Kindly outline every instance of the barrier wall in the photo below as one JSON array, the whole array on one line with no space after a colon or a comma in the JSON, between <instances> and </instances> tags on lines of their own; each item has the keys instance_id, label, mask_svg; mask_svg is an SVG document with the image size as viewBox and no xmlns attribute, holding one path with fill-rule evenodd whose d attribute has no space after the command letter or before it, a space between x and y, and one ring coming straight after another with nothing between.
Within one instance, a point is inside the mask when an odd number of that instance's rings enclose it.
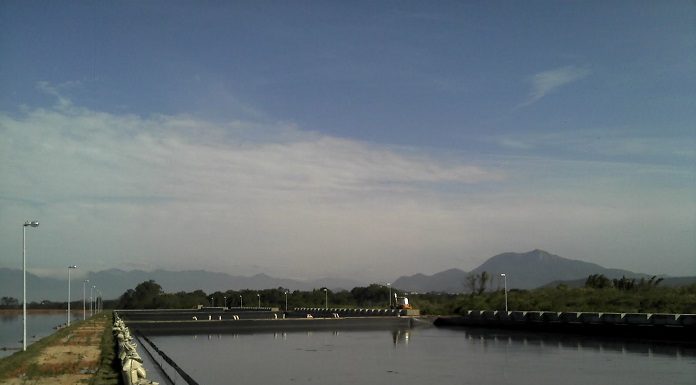
<instances>
[{"instance_id":1,"label":"barrier wall","mask_svg":"<svg viewBox=\"0 0 696 385\"><path fill-rule=\"evenodd\" d=\"M136 349L136 345L131 335L129 330L121 319L115 314L115 321L112 329L118 344L118 353L121 364L123 381L127 385L157 385L159 383L146 379L146 371L142 364L143 361Z\"/></svg>"},{"instance_id":2,"label":"barrier wall","mask_svg":"<svg viewBox=\"0 0 696 385\"><path fill-rule=\"evenodd\" d=\"M504 311L491 311L469 310L463 316L453 317L442 317L435 320L434 325L439 326L464 326L498 328L525 330L537 332L553 332L609 336L678 341L688 343L696 343L696 314L607 313L597 312Z\"/></svg>"}]
</instances>

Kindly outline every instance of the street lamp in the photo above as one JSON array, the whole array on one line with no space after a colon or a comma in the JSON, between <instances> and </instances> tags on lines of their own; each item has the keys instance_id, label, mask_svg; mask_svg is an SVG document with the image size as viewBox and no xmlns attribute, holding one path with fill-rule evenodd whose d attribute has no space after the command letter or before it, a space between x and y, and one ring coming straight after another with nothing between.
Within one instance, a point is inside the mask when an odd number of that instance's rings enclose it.
<instances>
[{"instance_id":1,"label":"street lamp","mask_svg":"<svg viewBox=\"0 0 696 385\"><path fill-rule=\"evenodd\" d=\"M391 283L386 283L387 287L388 285L389 291L389 306L390 310L392 308L391 293Z\"/></svg>"},{"instance_id":2,"label":"street lamp","mask_svg":"<svg viewBox=\"0 0 696 385\"><path fill-rule=\"evenodd\" d=\"M85 285L90 281L88 279L83 281L83 320L87 319L86 318L86 289Z\"/></svg>"},{"instance_id":3,"label":"street lamp","mask_svg":"<svg viewBox=\"0 0 696 385\"><path fill-rule=\"evenodd\" d=\"M26 351L26 321L27 317L26 312L26 304L27 300L26 293L26 229L28 225L35 228L39 226L39 221L26 221L23 225L23 351Z\"/></svg>"},{"instance_id":4,"label":"street lamp","mask_svg":"<svg viewBox=\"0 0 696 385\"><path fill-rule=\"evenodd\" d=\"M285 291L285 310L287 313L288 309L288 291Z\"/></svg>"},{"instance_id":5,"label":"street lamp","mask_svg":"<svg viewBox=\"0 0 696 385\"><path fill-rule=\"evenodd\" d=\"M71 265L69 266L68 267L68 292L67 313L67 326L70 326L71 316L71 277L70 273L72 269L76 269L78 267L75 265Z\"/></svg>"},{"instance_id":6,"label":"street lamp","mask_svg":"<svg viewBox=\"0 0 696 385\"><path fill-rule=\"evenodd\" d=\"M505 308L506 314L508 311L508 306L507 289L506 274L504 273L499 274L504 278L504 284L505 302Z\"/></svg>"},{"instance_id":7,"label":"street lamp","mask_svg":"<svg viewBox=\"0 0 696 385\"><path fill-rule=\"evenodd\" d=\"M242 295L239 295L240 301L240 308L243 308L243 299Z\"/></svg>"},{"instance_id":8,"label":"street lamp","mask_svg":"<svg viewBox=\"0 0 696 385\"><path fill-rule=\"evenodd\" d=\"M214 297L211 296L210 298L211 302L211 306L214 307Z\"/></svg>"},{"instance_id":9,"label":"street lamp","mask_svg":"<svg viewBox=\"0 0 696 385\"><path fill-rule=\"evenodd\" d=\"M324 288L323 290L325 293L325 308L328 309L328 292L327 288Z\"/></svg>"},{"instance_id":10,"label":"street lamp","mask_svg":"<svg viewBox=\"0 0 696 385\"><path fill-rule=\"evenodd\" d=\"M227 296L223 296L224 302L224 307L226 310L226 302Z\"/></svg>"},{"instance_id":11,"label":"street lamp","mask_svg":"<svg viewBox=\"0 0 696 385\"><path fill-rule=\"evenodd\" d=\"M257 293L258 301L258 308L260 308L260 293Z\"/></svg>"},{"instance_id":12,"label":"street lamp","mask_svg":"<svg viewBox=\"0 0 696 385\"><path fill-rule=\"evenodd\" d=\"M92 285L90 289L90 315L93 316L95 311L93 304L94 303L93 298L93 290L97 288L96 287L95 285Z\"/></svg>"}]
</instances>

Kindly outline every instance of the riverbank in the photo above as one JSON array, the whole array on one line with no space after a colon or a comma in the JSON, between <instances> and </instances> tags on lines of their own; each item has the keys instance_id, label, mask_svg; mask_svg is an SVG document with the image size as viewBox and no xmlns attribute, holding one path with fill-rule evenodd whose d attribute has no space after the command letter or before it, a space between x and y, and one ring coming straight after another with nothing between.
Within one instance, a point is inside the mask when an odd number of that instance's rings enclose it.
<instances>
[{"instance_id":1,"label":"riverbank","mask_svg":"<svg viewBox=\"0 0 696 385\"><path fill-rule=\"evenodd\" d=\"M113 368L114 356L114 343L111 331L112 317L111 313L102 313L84 321L75 322L69 327L64 328L28 346L26 351L20 351L0 360L0 382L8 385L31 384L51 384L64 385L80 383L86 383L100 385L118 385L118 374Z\"/></svg>"}]
</instances>

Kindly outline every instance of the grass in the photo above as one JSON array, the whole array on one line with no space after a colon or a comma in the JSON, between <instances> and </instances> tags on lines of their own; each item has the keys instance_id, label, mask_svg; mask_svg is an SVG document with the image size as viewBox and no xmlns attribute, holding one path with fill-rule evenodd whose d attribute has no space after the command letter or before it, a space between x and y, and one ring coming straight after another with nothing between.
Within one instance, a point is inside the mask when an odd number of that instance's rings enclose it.
<instances>
[{"instance_id":1,"label":"grass","mask_svg":"<svg viewBox=\"0 0 696 385\"><path fill-rule=\"evenodd\" d=\"M5 379L22 377L26 379L49 377L73 372L78 369L71 364L59 365L38 365L38 360L44 350L52 346L63 345L78 328L86 324L107 321L101 337L100 348L101 352L97 371L90 380L89 384L102 385L118 385L122 384L116 351L116 347L111 328L113 321L113 316L111 312L106 312L95 316L88 320L75 322L69 327L64 328L28 346L26 351L19 351L0 360L0 383Z\"/></svg>"},{"instance_id":2,"label":"grass","mask_svg":"<svg viewBox=\"0 0 696 385\"><path fill-rule=\"evenodd\" d=\"M100 364L96 373L90 382L91 385L119 385L123 384L123 380L120 374L120 364L117 355L117 342L114 338L114 336L110 326L113 325L113 313L108 313L109 323L105 329L100 343L101 353Z\"/></svg>"}]
</instances>

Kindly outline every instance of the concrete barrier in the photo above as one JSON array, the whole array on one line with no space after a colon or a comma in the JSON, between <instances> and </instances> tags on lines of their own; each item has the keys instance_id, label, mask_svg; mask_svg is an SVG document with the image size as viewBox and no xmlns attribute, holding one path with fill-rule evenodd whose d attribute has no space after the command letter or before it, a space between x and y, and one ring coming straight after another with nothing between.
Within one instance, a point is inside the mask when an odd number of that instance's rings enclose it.
<instances>
[{"instance_id":1,"label":"concrete barrier","mask_svg":"<svg viewBox=\"0 0 696 385\"><path fill-rule=\"evenodd\" d=\"M696 314L680 314L678 317L679 323L684 326L692 326L696 325Z\"/></svg>"},{"instance_id":2,"label":"concrete barrier","mask_svg":"<svg viewBox=\"0 0 696 385\"><path fill-rule=\"evenodd\" d=\"M510 318L515 322L526 322L526 311L514 311L510 312Z\"/></svg>"},{"instance_id":3,"label":"concrete barrier","mask_svg":"<svg viewBox=\"0 0 696 385\"><path fill-rule=\"evenodd\" d=\"M620 324L624 323L623 314L621 313L601 313L600 315L600 319L602 323L609 324Z\"/></svg>"},{"instance_id":4,"label":"concrete barrier","mask_svg":"<svg viewBox=\"0 0 696 385\"><path fill-rule=\"evenodd\" d=\"M542 312L541 316L543 321L546 322L556 323L561 322L560 316L561 314L560 312L556 312L544 311L546 312Z\"/></svg>"},{"instance_id":5,"label":"concrete barrier","mask_svg":"<svg viewBox=\"0 0 696 385\"><path fill-rule=\"evenodd\" d=\"M652 314L649 318L651 324L656 325L669 325L673 326L680 325L679 318L678 320L679 315L675 314Z\"/></svg>"},{"instance_id":6,"label":"concrete barrier","mask_svg":"<svg viewBox=\"0 0 696 385\"><path fill-rule=\"evenodd\" d=\"M146 371L142 364L143 360L136 351L136 345L134 342L129 330L118 316L119 315L115 315L115 321L112 330L118 342L119 350L119 357L121 364L123 381L127 385L157 385L159 383L146 379Z\"/></svg>"},{"instance_id":7,"label":"concrete barrier","mask_svg":"<svg viewBox=\"0 0 696 385\"><path fill-rule=\"evenodd\" d=\"M589 324L593 324L600 323L601 321L600 317L600 313L590 312L583 312L578 315L579 320L583 323Z\"/></svg>"},{"instance_id":8,"label":"concrete barrier","mask_svg":"<svg viewBox=\"0 0 696 385\"><path fill-rule=\"evenodd\" d=\"M635 325L645 325L650 324L649 315L650 314L644 313L626 313L623 317L624 322L628 324Z\"/></svg>"}]
</instances>

